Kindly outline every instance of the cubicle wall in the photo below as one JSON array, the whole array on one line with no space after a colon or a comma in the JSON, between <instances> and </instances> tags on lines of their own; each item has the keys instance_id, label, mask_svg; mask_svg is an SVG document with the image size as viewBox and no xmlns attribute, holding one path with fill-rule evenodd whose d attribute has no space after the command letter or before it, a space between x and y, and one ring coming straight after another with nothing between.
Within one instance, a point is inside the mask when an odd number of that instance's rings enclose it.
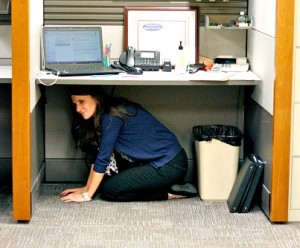
<instances>
[{"instance_id":1,"label":"cubicle wall","mask_svg":"<svg viewBox=\"0 0 300 248\"><path fill-rule=\"evenodd\" d=\"M213 124L238 125L242 130L244 116L241 108L243 93L243 87L216 87L212 86L204 87L163 86L159 87L141 86L128 87L124 86L117 86L114 92L118 95L127 97L142 104L156 116L177 135L181 143L188 153L190 169L186 180L195 180L194 165L194 149L192 133L192 126L197 125ZM45 111L46 117L45 130L46 148L46 163L45 178L46 182L61 181L81 181L85 180L88 172L83 160L84 154L75 150L70 131L71 120L70 111L70 103L63 86L46 87L46 106ZM199 24L199 54L206 57L213 57L220 55L246 56L246 50L247 30L209 30ZM121 20L116 21L113 25L105 20L106 16L93 20L87 24L102 24L103 34L103 42L107 44L112 43L111 59L117 61L123 50L123 8L122 3L112 3L113 7L108 9L115 9L120 16ZM56 20L64 16L52 16L54 9L48 9L52 2L47 2L45 24L55 24ZM246 1L240 1L235 8L228 8L233 13L238 13L247 7ZM68 20L62 20L63 23L68 24ZM85 22L86 20L79 19L76 21ZM110 93L111 87L106 87ZM204 18L199 18L201 23ZM76 13L73 13L76 20ZM204 13L200 11L202 17ZM216 10L220 14L220 10Z\"/></svg>"},{"instance_id":2,"label":"cubicle wall","mask_svg":"<svg viewBox=\"0 0 300 248\"><path fill-rule=\"evenodd\" d=\"M249 2L249 15L253 17L254 20L253 29L248 31L247 44L247 55L250 62L251 68L262 80L262 83L255 88L253 94L251 95L253 100L248 103L246 109L247 114L245 127L249 136L253 143L253 151L260 155L266 163L261 191L262 196L261 199L262 203L261 206L266 215L270 216L270 201L272 189L271 186L272 165L273 137L273 118L274 96L275 62L275 39L276 5L276 1L270 0L263 1L257 0L253 0Z\"/></svg>"},{"instance_id":3,"label":"cubicle wall","mask_svg":"<svg viewBox=\"0 0 300 248\"><path fill-rule=\"evenodd\" d=\"M12 172L11 174L12 154L12 145L11 138L12 140L11 129L11 115L12 117L11 108L11 79L7 80L7 82L0 83L0 185L5 184L11 184L11 180ZM11 59L12 55L11 46L11 25L0 25L0 66L6 66L11 65ZM4 75L0 75L0 78L3 80L1 77Z\"/></svg>"},{"instance_id":4,"label":"cubicle wall","mask_svg":"<svg viewBox=\"0 0 300 248\"><path fill-rule=\"evenodd\" d=\"M12 158L11 125L11 115L12 117L11 108L11 84L0 84L0 185L11 184L11 179L12 175L11 170Z\"/></svg>"},{"instance_id":5,"label":"cubicle wall","mask_svg":"<svg viewBox=\"0 0 300 248\"><path fill-rule=\"evenodd\" d=\"M290 178L291 176L290 185L290 189L289 212L289 221L300 221L300 184L298 179L300 172L300 132L299 128L300 120L300 30L299 32L300 24L300 2L295 0L295 26L294 28L295 32L294 55L295 56L294 63L294 90L293 99L292 130L291 136L292 142L291 149L291 159Z\"/></svg>"},{"instance_id":6,"label":"cubicle wall","mask_svg":"<svg viewBox=\"0 0 300 248\"><path fill-rule=\"evenodd\" d=\"M200 0L188 0L184 1L180 0L164 1L150 0L142 1L138 0L120 1L99 1L97 0L85 1L63 0L65 1L48 0L44 0L44 14L45 12L44 23L47 25L63 25L67 24L86 25L92 24L97 25L123 25L123 18L124 16L123 7L153 7L157 8L164 7L170 8L171 7L192 7L199 8L200 12L199 17L199 24L204 26L204 15L227 15L232 16L239 14L241 10L247 13L248 4L248 0ZM232 19L228 19L229 22Z\"/></svg>"},{"instance_id":7,"label":"cubicle wall","mask_svg":"<svg viewBox=\"0 0 300 248\"><path fill-rule=\"evenodd\" d=\"M271 185L272 163L272 157L273 125L273 117L264 109L256 102L251 99L247 102L245 109L245 141L246 153L255 153L259 155L266 163L264 169L262 184L259 188L259 196L260 205L266 215L269 216L270 212Z\"/></svg>"},{"instance_id":8,"label":"cubicle wall","mask_svg":"<svg viewBox=\"0 0 300 248\"><path fill-rule=\"evenodd\" d=\"M127 97L142 104L161 120L168 127L173 130L188 153L190 169L186 180L194 180L194 158L192 130L193 125L215 124L238 125L243 130L243 114L240 107L243 94L243 87L182 87L170 87L164 86L160 87L138 86L130 87L116 86L115 94ZM46 165L45 178L46 182L55 181L81 181L86 179L87 170L81 158L85 156L79 151L75 151L70 131L70 116L69 101L62 85L46 88L46 106L45 110L46 118L45 128L46 142ZM199 38L199 55L207 57L214 57L220 55L230 55L240 57L246 56L247 30L214 30L206 29L202 24L204 12L200 9ZM107 44L112 43L111 60L117 60L123 50L123 10L122 3L113 3L115 9L122 19L113 23L116 25L108 25L105 15L101 20L96 19L87 24L102 24L103 34L103 42ZM52 19L51 10L48 5L53 3L47 1L45 24L55 24L57 18L64 16L57 16ZM240 1L235 8L228 8L230 13L237 13L247 7L247 1ZM207 4L199 3L205 6L205 11L209 12ZM221 10L215 8L216 13L222 14ZM62 20L63 23L68 24L68 20ZM73 13L76 19L77 14ZM77 20L84 22L85 20Z\"/></svg>"},{"instance_id":9,"label":"cubicle wall","mask_svg":"<svg viewBox=\"0 0 300 248\"><path fill-rule=\"evenodd\" d=\"M246 111L247 115L245 127L253 143L253 151L260 155L266 163L261 191L262 196L261 199L262 203L261 206L266 215L269 216L270 210L270 201L272 189L271 188L272 155L273 145L272 146L273 138L273 116L274 68L272 65L274 61L275 41L273 37L256 30L251 30L248 34L248 56L252 68L262 79L262 84L256 87L254 92L252 95L252 101L249 102ZM264 91L265 97L260 96Z\"/></svg>"}]
</instances>

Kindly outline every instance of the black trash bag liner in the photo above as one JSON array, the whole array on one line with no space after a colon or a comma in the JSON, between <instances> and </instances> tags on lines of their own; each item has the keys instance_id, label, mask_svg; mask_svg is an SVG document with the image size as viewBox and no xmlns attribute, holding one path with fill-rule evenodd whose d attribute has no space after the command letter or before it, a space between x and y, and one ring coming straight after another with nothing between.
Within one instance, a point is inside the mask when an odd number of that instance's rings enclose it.
<instances>
[{"instance_id":1,"label":"black trash bag liner","mask_svg":"<svg viewBox=\"0 0 300 248\"><path fill-rule=\"evenodd\" d=\"M206 125L202 126L194 126L193 129L194 138L198 141L208 141L212 140L212 138L216 139L233 146L240 146L243 135L241 131L236 127L235 126L215 125Z\"/></svg>"}]
</instances>

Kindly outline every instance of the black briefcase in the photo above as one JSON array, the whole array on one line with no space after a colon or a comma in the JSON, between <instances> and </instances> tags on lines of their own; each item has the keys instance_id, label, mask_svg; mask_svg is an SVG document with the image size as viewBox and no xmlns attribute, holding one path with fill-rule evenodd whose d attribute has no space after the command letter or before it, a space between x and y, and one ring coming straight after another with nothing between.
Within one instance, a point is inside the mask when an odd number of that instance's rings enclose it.
<instances>
[{"instance_id":1,"label":"black briefcase","mask_svg":"<svg viewBox=\"0 0 300 248\"><path fill-rule=\"evenodd\" d=\"M249 212L251 208L253 203L254 196L261 177L264 166L264 164L260 157L254 154L253 154L246 158L239 172L230 194L227 201L227 204L231 213L244 213Z\"/></svg>"}]
</instances>

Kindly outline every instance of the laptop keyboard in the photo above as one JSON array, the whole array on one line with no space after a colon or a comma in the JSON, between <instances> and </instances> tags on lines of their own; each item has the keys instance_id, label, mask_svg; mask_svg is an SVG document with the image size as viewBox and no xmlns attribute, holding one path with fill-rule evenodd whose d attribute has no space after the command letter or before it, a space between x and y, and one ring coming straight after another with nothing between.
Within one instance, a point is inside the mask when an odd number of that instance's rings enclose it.
<instances>
[{"instance_id":1,"label":"laptop keyboard","mask_svg":"<svg viewBox=\"0 0 300 248\"><path fill-rule=\"evenodd\" d=\"M123 72L122 70L116 69L110 67L98 66L100 65L96 66L67 66L62 67L60 66L58 67L54 66L44 68L53 72L55 72L53 73L62 76L67 76L86 75L97 75L114 74L118 74Z\"/></svg>"},{"instance_id":2,"label":"laptop keyboard","mask_svg":"<svg viewBox=\"0 0 300 248\"><path fill-rule=\"evenodd\" d=\"M109 67L101 67L97 66L93 67L87 66L81 66L79 67L61 67L57 68L53 67L51 68L57 71L67 71L71 72L80 71L86 71L90 72L97 71L104 71L112 69Z\"/></svg>"}]
</instances>

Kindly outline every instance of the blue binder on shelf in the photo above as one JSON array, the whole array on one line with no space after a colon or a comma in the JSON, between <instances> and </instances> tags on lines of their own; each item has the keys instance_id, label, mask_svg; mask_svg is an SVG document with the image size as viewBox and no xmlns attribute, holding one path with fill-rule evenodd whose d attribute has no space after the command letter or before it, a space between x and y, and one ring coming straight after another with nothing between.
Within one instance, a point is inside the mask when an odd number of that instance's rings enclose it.
<instances>
[{"instance_id":1,"label":"blue binder on shelf","mask_svg":"<svg viewBox=\"0 0 300 248\"><path fill-rule=\"evenodd\" d=\"M227 204L231 213L245 213L249 212L253 204L254 197L261 178L264 166L264 163L258 155L252 154L246 158L239 172L230 194L227 201Z\"/></svg>"}]
</instances>

